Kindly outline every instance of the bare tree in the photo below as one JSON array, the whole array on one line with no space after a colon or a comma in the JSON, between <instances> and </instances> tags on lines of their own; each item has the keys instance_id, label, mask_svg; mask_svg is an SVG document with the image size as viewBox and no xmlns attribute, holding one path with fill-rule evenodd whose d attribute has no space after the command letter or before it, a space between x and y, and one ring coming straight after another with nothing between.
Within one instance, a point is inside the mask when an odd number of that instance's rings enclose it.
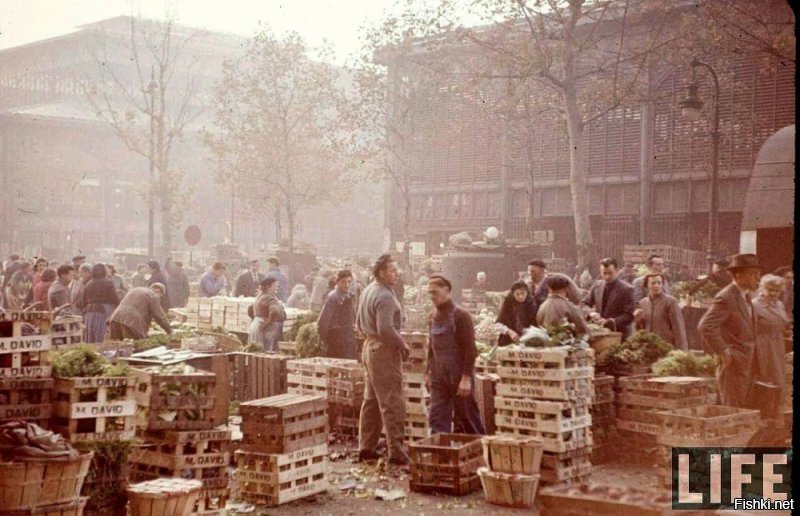
<instances>
[{"instance_id":1,"label":"bare tree","mask_svg":"<svg viewBox=\"0 0 800 516\"><path fill-rule=\"evenodd\" d=\"M288 247L293 253L301 212L311 210L319 203L337 201L347 192L346 173L350 165L342 144L342 114L347 108L340 73L334 67L308 58L306 45L296 33L279 40L266 27L254 36L241 59L225 63L222 79L217 86L215 97L216 116L214 126L205 136L212 152L228 154L232 163L227 178L251 192L247 199L253 206L268 206L274 212L279 240L282 214L288 226Z\"/></svg>"},{"instance_id":2,"label":"bare tree","mask_svg":"<svg viewBox=\"0 0 800 516\"><path fill-rule=\"evenodd\" d=\"M170 17L161 22L146 21L130 17L130 29L126 42L100 28L97 35L97 49L91 49L97 63L98 79L87 79L86 96L99 118L107 123L129 150L149 160L152 167L143 194L149 205L157 207L160 218L161 244L168 252L171 248L173 232L181 216L181 210L191 193L189 189L181 189L183 174L172 162L171 157L176 145L184 136L186 128L200 116L203 110L196 105L199 83L198 76L192 73L195 63L183 53L192 36L177 37L173 21Z\"/></svg>"}]
</instances>

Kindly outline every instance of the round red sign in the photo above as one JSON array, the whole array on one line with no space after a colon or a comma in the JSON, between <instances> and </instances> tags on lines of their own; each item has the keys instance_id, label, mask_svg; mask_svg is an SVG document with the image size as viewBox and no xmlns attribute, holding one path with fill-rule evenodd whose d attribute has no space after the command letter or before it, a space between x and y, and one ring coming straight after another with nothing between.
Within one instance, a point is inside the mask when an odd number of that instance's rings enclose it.
<instances>
[{"instance_id":1,"label":"round red sign","mask_svg":"<svg viewBox=\"0 0 800 516\"><path fill-rule=\"evenodd\" d=\"M191 246L195 246L200 242L201 238L201 232L200 228L196 225L191 225L186 228L184 234L184 238L186 243Z\"/></svg>"}]
</instances>

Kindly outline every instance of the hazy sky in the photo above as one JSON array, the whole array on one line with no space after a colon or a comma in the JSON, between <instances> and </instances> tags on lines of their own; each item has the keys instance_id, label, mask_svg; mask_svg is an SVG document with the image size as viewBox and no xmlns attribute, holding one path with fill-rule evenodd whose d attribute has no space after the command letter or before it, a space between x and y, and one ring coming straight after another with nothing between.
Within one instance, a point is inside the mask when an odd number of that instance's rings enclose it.
<instances>
[{"instance_id":1,"label":"hazy sky","mask_svg":"<svg viewBox=\"0 0 800 516\"><path fill-rule=\"evenodd\" d=\"M146 18L162 19L166 9L176 13L178 23L217 31L249 36L255 32L259 20L268 23L277 32L296 30L312 46L319 45L325 38L333 44L339 63L359 47L359 28L366 22L377 22L385 10L391 8L395 0L139 0L0 0L0 50L70 32L80 25L137 11Z\"/></svg>"}]
</instances>

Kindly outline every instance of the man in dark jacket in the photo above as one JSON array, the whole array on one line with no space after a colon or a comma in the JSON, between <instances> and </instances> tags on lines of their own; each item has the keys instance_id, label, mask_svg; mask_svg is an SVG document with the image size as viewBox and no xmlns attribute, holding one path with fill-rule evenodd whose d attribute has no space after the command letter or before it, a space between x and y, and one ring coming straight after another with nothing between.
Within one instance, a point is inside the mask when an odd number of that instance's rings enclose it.
<instances>
[{"instance_id":1,"label":"man in dark jacket","mask_svg":"<svg viewBox=\"0 0 800 516\"><path fill-rule=\"evenodd\" d=\"M258 293L258 287L262 279L264 279L265 275L259 272L259 259L254 259L249 262L249 270L241 273L236 279L233 293L233 297L255 297Z\"/></svg>"},{"instance_id":2,"label":"man in dark jacket","mask_svg":"<svg viewBox=\"0 0 800 516\"><path fill-rule=\"evenodd\" d=\"M357 359L354 325L355 321L355 311L357 300L350 291L353 279L351 270L342 270L337 273L336 288L327 297L319 316L318 327L320 338L326 345L326 356L332 358Z\"/></svg>"},{"instance_id":3,"label":"man in dark jacket","mask_svg":"<svg viewBox=\"0 0 800 516\"><path fill-rule=\"evenodd\" d=\"M66 315L70 314L77 315L81 313L78 309L71 307L70 291L69 287L73 279L74 271L72 265L60 265L57 270L57 280L53 282L48 292L48 301L51 311L57 312L60 307L62 314Z\"/></svg>"},{"instance_id":4,"label":"man in dark jacket","mask_svg":"<svg viewBox=\"0 0 800 516\"><path fill-rule=\"evenodd\" d=\"M631 325L633 321L633 313L635 309L633 287L620 279L617 260L613 258L605 258L600 262L602 279L596 282L591 288L583 304L595 310L589 314L592 321L614 331L623 333L623 339L628 337L631 332Z\"/></svg>"},{"instance_id":5,"label":"man in dark jacket","mask_svg":"<svg viewBox=\"0 0 800 516\"><path fill-rule=\"evenodd\" d=\"M278 294L278 298L283 302L287 302L289 295L289 281L287 276L280 268L280 263L277 257L270 257L267 261L269 268L269 270L265 277L274 277L278 282L279 287Z\"/></svg>"},{"instance_id":6,"label":"man in dark jacket","mask_svg":"<svg viewBox=\"0 0 800 516\"><path fill-rule=\"evenodd\" d=\"M166 295L165 286L159 283L155 283L148 287L140 287L131 289L113 312L109 319L109 331L111 340L117 340L132 339L137 340L147 338L151 322L155 320L167 334L173 333L165 312L162 307L160 298Z\"/></svg>"},{"instance_id":7,"label":"man in dark jacket","mask_svg":"<svg viewBox=\"0 0 800 516\"><path fill-rule=\"evenodd\" d=\"M478 352L475 343L473 322L470 314L462 308L455 306L451 298L451 282L440 275L434 275L429 278L427 289L435 308L430 332L428 352L428 369L426 375L426 383L431 393L431 406L429 418L432 433L460 433L484 435L486 432L475 397L474 378L474 365Z\"/></svg>"},{"instance_id":8,"label":"man in dark jacket","mask_svg":"<svg viewBox=\"0 0 800 516\"><path fill-rule=\"evenodd\" d=\"M171 262L171 257L165 264L167 275L167 289L169 296L170 306L175 307L182 308L186 306L190 293L190 288L188 278L183 268L183 263L179 261Z\"/></svg>"},{"instance_id":9,"label":"man in dark jacket","mask_svg":"<svg viewBox=\"0 0 800 516\"><path fill-rule=\"evenodd\" d=\"M160 264L155 260L148 261L148 267L150 271L150 276L148 282L148 286L151 286L157 283L163 285L166 290L161 297L161 304L165 312L170 308L169 292L166 286L168 282L165 274L161 271Z\"/></svg>"}]
</instances>

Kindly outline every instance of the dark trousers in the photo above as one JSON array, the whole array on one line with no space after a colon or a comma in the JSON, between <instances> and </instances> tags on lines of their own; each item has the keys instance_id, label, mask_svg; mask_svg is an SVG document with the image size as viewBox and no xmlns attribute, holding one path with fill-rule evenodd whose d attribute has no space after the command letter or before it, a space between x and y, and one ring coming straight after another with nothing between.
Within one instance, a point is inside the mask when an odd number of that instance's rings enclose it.
<instances>
[{"instance_id":1,"label":"dark trousers","mask_svg":"<svg viewBox=\"0 0 800 516\"><path fill-rule=\"evenodd\" d=\"M109 322L108 339L112 341L119 341L128 339L139 340L147 338L147 335L142 335L126 326L117 322Z\"/></svg>"},{"instance_id":2,"label":"dark trousers","mask_svg":"<svg viewBox=\"0 0 800 516\"><path fill-rule=\"evenodd\" d=\"M472 381L472 390L469 396L463 397L458 395L458 382L446 381L432 379L431 388L431 404L429 418L432 433L461 433L479 435L485 435L486 432L475 397L474 376Z\"/></svg>"}]
</instances>

